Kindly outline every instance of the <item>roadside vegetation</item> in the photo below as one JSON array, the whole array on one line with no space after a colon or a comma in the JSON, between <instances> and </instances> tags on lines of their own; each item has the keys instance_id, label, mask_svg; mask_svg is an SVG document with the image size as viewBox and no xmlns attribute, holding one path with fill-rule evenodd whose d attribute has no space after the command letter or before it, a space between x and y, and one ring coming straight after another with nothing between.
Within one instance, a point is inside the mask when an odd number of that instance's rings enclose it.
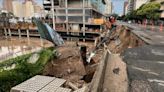
<instances>
[{"instance_id":1,"label":"roadside vegetation","mask_svg":"<svg viewBox=\"0 0 164 92\"><path fill-rule=\"evenodd\" d=\"M139 9L135 10L134 10L130 12L125 16L124 17L123 19L126 21L128 20L132 20L141 21L145 19L156 21L159 20L160 16L160 11L159 13L160 7L160 3L154 2L149 2L151 3L143 4Z\"/></svg>"},{"instance_id":2,"label":"roadside vegetation","mask_svg":"<svg viewBox=\"0 0 164 92\"><path fill-rule=\"evenodd\" d=\"M28 62L30 57L35 53L25 55L24 55L8 60L1 63L0 64L0 92L9 92L12 87L38 74L42 74L42 72L44 68L45 65L50 61L52 60L50 59L56 58L56 53L54 52L54 48L47 48L42 50L38 52L36 52L35 55L37 53L39 57L35 63L30 63Z\"/></svg>"}]
</instances>

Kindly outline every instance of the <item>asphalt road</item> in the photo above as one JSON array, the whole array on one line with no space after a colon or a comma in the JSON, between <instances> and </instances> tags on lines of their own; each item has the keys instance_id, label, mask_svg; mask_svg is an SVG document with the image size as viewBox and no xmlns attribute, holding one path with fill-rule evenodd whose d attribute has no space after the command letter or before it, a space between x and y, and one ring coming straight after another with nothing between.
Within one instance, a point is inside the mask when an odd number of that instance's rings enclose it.
<instances>
[{"instance_id":1,"label":"asphalt road","mask_svg":"<svg viewBox=\"0 0 164 92\"><path fill-rule=\"evenodd\" d=\"M141 81L146 81L151 88L152 88L153 92L164 92L164 46L162 45L146 45L141 47L128 49L124 51L121 55L123 59L123 61L127 64L128 68L128 76L131 83L136 80ZM140 92L147 92L145 91L141 90ZM132 84L131 86L133 86ZM146 91L148 92L150 91Z\"/></svg>"},{"instance_id":2,"label":"asphalt road","mask_svg":"<svg viewBox=\"0 0 164 92\"><path fill-rule=\"evenodd\" d=\"M120 25L124 25L132 29L131 31L136 35L147 43L148 44L140 47L126 49L122 54L121 52L121 58L122 56L123 60L127 65L127 69L129 81L130 92L164 92L164 33L162 32L147 30L146 30L141 27L122 22L116 22Z\"/></svg>"},{"instance_id":3,"label":"asphalt road","mask_svg":"<svg viewBox=\"0 0 164 92\"><path fill-rule=\"evenodd\" d=\"M118 20L117 24L119 25L123 25L126 26L131 29L131 32L138 36L140 38L144 41L146 41L144 42L150 45L164 45L164 32L155 31L147 30L146 30L143 28L142 27L131 24L129 24L125 22L119 22Z\"/></svg>"}]
</instances>

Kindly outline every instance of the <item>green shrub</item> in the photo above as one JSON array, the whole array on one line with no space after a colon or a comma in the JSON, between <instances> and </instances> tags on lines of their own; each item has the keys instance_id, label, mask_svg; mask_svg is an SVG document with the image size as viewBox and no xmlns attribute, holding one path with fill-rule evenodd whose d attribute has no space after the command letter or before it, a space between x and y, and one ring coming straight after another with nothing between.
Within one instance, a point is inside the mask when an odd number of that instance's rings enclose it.
<instances>
[{"instance_id":1,"label":"green shrub","mask_svg":"<svg viewBox=\"0 0 164 92\"><path fill-rule=\"evenodd\" d=\"M23 55L0 63L0 69L1 69L5 66L11 66L12 64L16 64L16 67L14 69L10 70L4 70L1 72L0 73L0 92L9 92L11 88L12 87L38 74L41 74L43 69L44 69L44 67L50 59L54 58L54 56L53 49L55 48L47 48L42 50L38 53L40 57L39 58L36 63L32 64L31 63L27 63L27 61L30 57L32 54Z\"/></svg>"}]
</instances>

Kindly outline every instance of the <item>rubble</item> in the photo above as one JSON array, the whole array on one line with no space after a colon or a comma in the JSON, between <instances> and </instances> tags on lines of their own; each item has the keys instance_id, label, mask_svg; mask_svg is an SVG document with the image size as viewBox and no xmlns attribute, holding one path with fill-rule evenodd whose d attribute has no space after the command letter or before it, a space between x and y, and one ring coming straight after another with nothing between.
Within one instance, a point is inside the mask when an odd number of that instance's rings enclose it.
<instances>
[{"instance_id":1,"label":"rubble","mask_svg":"<svg viewBox=\"0 0 164 92\"><path fill-rule=\"evenodd\" d=\"M56 48L58 53L59 53L59 56L55 59L47 64L44 70L43 75L53 76L56 77L66 79L68 83L72 83L75 86L79 88L81 88L86 84L91 81L91 80L96 69L97 65L94 64L96 63L91 64L87 65L89 64L82 63L84 62L82 58L82 56L80 52L80 46L76 46L75 44L67 44L64 46L58 47ZM70 87L70 85L66 85L66 87ZM75 89L75 87L72 88ZM83 44L82 46L84 46Z\"/></svg>"},{"instance_id":2,"label":"rubble","mask_svg":"<svg viewBox=\"0 0 164 92\"><path fill-rule=\"evenodd\" d=\"M113 32L112 33L112 37L111 35L109 43L107 43L108 47L112 53L120 53L124 51L125 49L130 48L138 47L144 45L145 43L135 35L127 28L123 26L118 26L116 30Z\"/></svg>"},{"instance_id":3,"label":"rubble","mask_svg":"<svg viewBox=\"0 0 164 92\"><path fill-rule=\"evenodd\" d=\"M151 45L147 43L137 35L128 28L124 26L117 26L116 30L113 31L107 42L106 42L97 49L96 53L92 58L90 63L86 63L87 52L91 52L95 49L95 45L87 43L79 43L78 46L76 42L71 42L69 43L65 42L65 45L57 47L56 48L57 52L59 53L57 58L47 63L42 74L59 78L65 79L67 82L64 86L65 88L69 88L75 91L82 88L86 86L86 84L93 83L90 81L96 81L93 76L96 76L95 72L100 71L98 70L102 63L100 62L104 54L102 53L105 51L111 51L112 53L109 59L109 62L106 63L101 67L104 68L105 64L109 64L105 67L107 69L106 70L98 74L97 76L101 76L102 73L104 75L104 78L100 77L104 80L102 84L103 86L102 88L103 92L127 92L128 90L131 92L163 92L164 88L163 87L164 83L163 82L163 59L164 61L163 55L164 57L163 45ZM82 45L83 47L84 52L80 52L80 48ZM104 47L105 45L105 49L104 51Z\"/></svg>"}]
</instances>

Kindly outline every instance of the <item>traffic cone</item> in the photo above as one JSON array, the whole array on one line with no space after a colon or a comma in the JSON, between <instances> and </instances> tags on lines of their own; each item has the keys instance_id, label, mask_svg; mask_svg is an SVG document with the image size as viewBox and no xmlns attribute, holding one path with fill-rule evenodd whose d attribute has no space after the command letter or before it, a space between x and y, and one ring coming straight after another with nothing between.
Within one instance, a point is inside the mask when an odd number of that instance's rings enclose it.
<instances>
[{"instance_id":1,"label":"traffic cone","mask_svg":"<svg viewBox=\"0 0 164 92\"><path fill-rule=\"evenodd\" d=\"M153 32L154 29L154 25L152 21L151 31L152 30Z\"/></svg>"},{"instance_id":2,"label":"traffic cone","mask_svg":"<svg viewBox=\"0 0 164 92\"><path fill-rule=\"evenodd\" d=\"M161 23L160 26L160 32L164 31L163 30L163 23Z\"/></svg>"}]
</instances>

